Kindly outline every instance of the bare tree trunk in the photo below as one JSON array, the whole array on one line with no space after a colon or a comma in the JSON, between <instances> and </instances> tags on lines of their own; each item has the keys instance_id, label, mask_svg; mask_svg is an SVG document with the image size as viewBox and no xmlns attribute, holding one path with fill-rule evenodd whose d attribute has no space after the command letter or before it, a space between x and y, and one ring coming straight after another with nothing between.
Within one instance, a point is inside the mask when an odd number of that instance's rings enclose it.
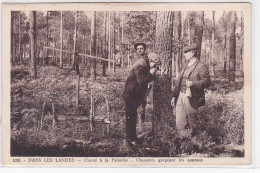
<instances>
[{"instance_id":1,"label":"bare tree trunk","mask_svg":"<svg viewBox=\"0 0 260 173\"><path fill-rule=\"evenodd\" d=\"M63 47L63 12L62 11L60 12L61 14L60 13L61 17L60 30L60 48L62 51ZM63 53L64 52L60 51L60 68L63 68Z\"/></svg>"},{"instance_id":2,"label":"bare tree trunk","mask_svg":"<svg viewBox=\"0 0 260 173\"><path fill-rule=\"evenodd\" d=\"M18 54L19 58L19 64L22 64L22 49L21 42L22 38L21 27L21 10L19 13L19 47L18 45L19 49L19 56Z\"/></svg>"},{"instance_id":3,"label":"bare tree trunk","mask_svg":"<svg viewBox=\"0 0 260 173\"><path fill-rule=\"evenodd\" d=\"M244 52L243 50L244 48L244 18L242 10L241 12L241 49L240 47L241 58L240 69L243 73L243 60L244 54L243 56Z\"/></svg>"},{"instance_id":4,"label":"bare tree trunk","mask_svg":"<svg viewBox=\"0 0 260 173\"><path fill-rule=\"evenodd\" d=\"M14 56L15 58L14 46L15 48L14 43L14 12L11 12L11 64L14 66L15 65L14 60L15 59Z\"/></svg>"},{"instance_id":5,"label":"bare tree trunk","mask_svg":"<svg viewBox=\"0 0 260 173\"><path fill-rule=\"evenodd\" d=\"M75 69L78 75L79 73L79 58L77 50L77 23L78 15L78 11L75 11L74 16L75 14L75 18L74 31L74 44L73 49L74 47L73 53L74 51L73 58L72 68L74 71Z\"/></svg>"},{"instance_id":6,"label":"bare tree trunk","mask_svg":"<svg viewBox=\"0 0 260 173\"><path fill-rule=\"evenodd\" d=\"M46 29L46 46L49 47L49 24L48 19L49 21L48 17L49 18L48 14L48 10L47 12L46 16L47 14L46 20L47 18L46 24L47 22ZM48 64L49 52L47 48L46 50L46 57L43 58L43 66L49 65Z\"/></svg>"},{"instance_id":7,"label":"bare tree trunk","mask_svg":"<svg viewBox=\"0 0 260 173\"><path fill-rule=\"evenodd\" d=\"M235 76L236 60L236 38L235 34L236 30L236 14L233 10L231 13L231 17L230 24L231 22L230 39L230 51L229 68L229 81L231 82L235 82Z\"/></svg>"},{"instance_id":8,"label":"bare tree trunk","mask_svg":"<svg viewBox=\"0 0 260 173\"><path fill-rule=\"evenodd\" d=\"M224 21L225 33L224 48L224 59L223 70L225 74L227 71L227 24L225 12L224 12L223 16L224 15L223 19Z\"/></svg>"},{"instance_id":9,"label":"bare tree trunk","mask_svg":"<svg viewBox=\"0 0 260 173\"><path fill-rule=\"evenodd\" d=\"M159 55L162 64L160 74L156 79L154 83L153 94L153 125L152 129L155 136L160 136L162 131L160 129L165 124L160 120L167 120L172 114L172 110L170 102L171 102L171 66L170 62L172 59L172 41L173 33L172 35L173 27L173 23L174 13L171 11L161 11L157 12L156 29L156 34L155 45L156 51Z\"/></svg>"},{"instance_id":10,"label":"bare tree trunk","mask_svg":"<svg viewBox=\"0 0 260 173\"><path fill-rule=\"evenodd\" d=\"M104 15L104 29L105 27L104 32L104 45L106 46L104 46L102 51L105 59L106 57L107 59L106 52L107 37L107 13L105 10ZM105 77L106 75L106 61L102 61L102 76Z\"/></svg>"},{"instance_id":11,"label":"bare tree trunk","mask_svg":"<svg viewBox=\"0 0 260 173\"><path fill-rule=\"evenodd\" d=\"M210 65L211 75L214 76L215 76L215 66L214 62L215 64L214 57L214 50L215 34L215 11L213 11L213 18L212 33L211 48L211 56Z\"/></svg>"},{"instance_id":12,"label":"bare tree trunk","mask_svg":"<svg viewBox=\"0 0 260 173\"><path fill-rule=\"evenodd\" d=\"M182 48L181 44L179 44L179 47L177 49L177 55L175 64L177 65L175 65L176 69L176 78L178 78L181 66L182 56ZM179 43L181 43L182 39L183 39L182 32L183 32L182 19L181 12L177 12L176 18L178 18L175 20L178 20L178 28L177 32L178 38Z\"/></svg>"},{"instance_id":13,"label":"bare tree trunk","mask_svg":"<svg viewBox=\"0 0 260 173\"><path fill-rule=\"evenodd\" d=\"M96 56L96 50L97 52L96 47L96 11L94 11L91 17L91 54L94 56ZM91 74L92 80L95 81L96 79L96 59L92 59L92 63Z\"/></svg>"},{"instance_id":14,"label":"bare tree trunk","mask_svg":"<svg viewBox=\"0 0 260 173\"><path fill-rule=\"evenodd\" d=\"M189 12L186 12L187 16L188 26L188 43L190 46L191 42L191 27L190 29L191 25L190 27L190 21Z\"/></svg>"},{"instance_id":15,"label":"bare tree trunk","mask_svg":"<svg viewBox=\"0 0 260 173\"><path fill-rule=\"evenodd\" d=\"M124 19L123 12L121 12L121 24L122 22L121 27L122 25L121 34L122 34L121 39L121 43L124 43Z\"/></svg>"},{"instance_id":16,"label":"bare tree trunk","mask_svg":"<svg viewBox=\"0 0 260 173\"><path fill-rule=\"evenodd\" d=\"M37 48L36 43L36 11L30 11L30 40L31 54L30 69L30 73L31 77L37 78L35 77L37 77L36 60L36 46Z\"/></svg>"},{"instance_id":17,"label":"bare tree trunk","mask_svg":"<svg viewBox=\"0 0 260 173\"><path fill-rule=\"evenodd\" d=\"M202 12L197 12L198 17L196 19L196 24L194 33L196 40L195 38L195 42L196 42L198 46L197 51L197 58L200 59L201 57L201 52L202 38L203 34L204 18L204 11L200 11Z\"/></svg>"},{"instance_id":18,"label":"bare tree trunk","mask_svg":"<svg viewBox=\"0 0 260 173\"><path fill-rule=\"evenodd\" d=\"M115 67L116 69L115 64L115 51L116 53L115 48L116 44L115 46L116 40L116 34L115 29L116 31L115 27L116 29L116 24L115 11L113 13L113 41L112 45L114 46L112 48L113 52L112 50L113 62L114 60L113 65L113 73L115 73Z\"/></svg>"},{"instance_id":19,"label":"bare tree trunk","mask_svg":"<svg viewBox=\"0 0 260 173\"><path fill-rule=\"evenodd\" d=\"M108 58L110 61L111 58L111 21L110 10L108 13ZM108 71L112 71L111 70L110 68L111 64L109 60L108 63Z\"/></svg>"}]
</instances>

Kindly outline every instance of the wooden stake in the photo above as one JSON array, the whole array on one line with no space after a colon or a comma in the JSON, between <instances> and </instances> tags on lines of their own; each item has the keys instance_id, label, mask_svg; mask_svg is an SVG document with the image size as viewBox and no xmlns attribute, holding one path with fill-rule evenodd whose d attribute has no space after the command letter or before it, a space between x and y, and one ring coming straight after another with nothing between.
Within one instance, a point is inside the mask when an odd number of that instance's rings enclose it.
<instances>
[{"instance_id":1,"label":"wooden stake","mask_svg":"<svg viewBox=\"0 0 260 173\"><path fill-rule=\"evenodd\" d=\"M110 130L110 114L109 101L107 96L105 96L106 101L107 113L107 121L108 121L106 125L107 129L107 134L109 134Z\"/></svg>"},{"instance_id":2,"label":"wooden stake","mask_svg":"<svg viewBox=\"0 0 260 173\"><path fill-rule=\"evenodd\" d=\"M93 113L94 111L93 100L94 102L92 92L91 90L91 104L90 117L90 129L91 133L93 130Z\"/></svg>"},{"instance_id":3,"label":"wooden stake","mask_svg":"<svg viewBox=\"0 0 260 173\"><path fill-rule=\"evenodd\" d=\"M53 118L53 122L52 126L54 127L56 125L56 121L57 119L55 113L55 107L53 101L52 103L52 108Z\"/></svg>"},{"instance_id":4,"label":"wooden stake","mask_svg":"<svg viewBox=\"0 0 260 173\"><path fill-rule=\"evenodd\" d=\"M45 110L46 105L46 101L44 101L42 115L41 116L40 129L41 130L42 130L43 122Z\"/></svg>"},{"instance_id":5,"label":"wooden stake","mask_svg":"<svg viewBox=\"0 0 260 173\"><path fill-rule=\"evenodd\" d=\"M79 96L80 82L80 75L77 75L76 82L76 116L78 116L79 101Z\"/></svg>"}]
</instances>

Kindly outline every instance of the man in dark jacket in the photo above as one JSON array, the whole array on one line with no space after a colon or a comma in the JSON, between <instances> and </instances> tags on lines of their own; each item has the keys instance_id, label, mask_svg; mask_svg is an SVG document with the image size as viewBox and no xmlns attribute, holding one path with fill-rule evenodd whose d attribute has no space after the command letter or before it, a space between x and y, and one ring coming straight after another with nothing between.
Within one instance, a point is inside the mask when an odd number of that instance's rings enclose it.
<instances>
[{"instance_id":1,"label":"man in dark jacket","mask_svg":"<svg viewBox=\"0 0 260 173\"><path fill-rule=\"evenodd\" d=\"M192 135L193 136L197 134L197 129L198 117L197 115L199 107L205 105L205 98L204 89L210 86L211 82L210 83L210 78L208 68L205 64L199 61L196 57L197 49L197 45L193 43L193 45L185 47L183 51L187 62L183 67L180 73L179 77L175 83L175 87L173 91L173 97L171 105L176 106L176 126L179 133L181 137L188 136Z\"/></svg>"},{"instance_id":2,"label":"man in dark jacket","mask_svg":"<svg viewBox=\"0 0 260 173\"><path fill-rule=\"evenodd\" d=\"M160 63L158 56L155 54L151 54L151 56L149 56L145 55L145 48L146 48L144 43L138 43L134 45L137 52L141 57L133 66L127 78L122 96L124 100L125 104L126 118L126 139L129 144L135 145L137 140L136 131L137 108L142 104L143 104L143 109L145 109L145 98L148 87L148 83L155 79L156 67L156 65Z\"/></svg>"}]
</instances>

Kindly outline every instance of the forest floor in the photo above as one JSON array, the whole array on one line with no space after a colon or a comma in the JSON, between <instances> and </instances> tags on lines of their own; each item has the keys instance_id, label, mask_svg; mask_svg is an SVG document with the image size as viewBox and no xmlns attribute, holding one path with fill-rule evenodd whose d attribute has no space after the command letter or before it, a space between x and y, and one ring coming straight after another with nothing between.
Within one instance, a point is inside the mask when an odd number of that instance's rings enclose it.
<instances>
[{"instance_id":1,"label":"forest floor","mask_svg":"<svg viewBox=\"0 0 260 173\"><path fill-rule=\"evenodd\" d=\"M176 132L174 122L174 116L168 117L167 122L164 126L162 136L156 138L152 134L152 110L151 93L149 94L148 103L146 109L146 119L141 132L138 127L138 134L142 136L143 142L137 147L130 148L125 146L125 128L124 105L121 95L126 77L129 71L125 69L117 69L116 74L108 73L107 77L102 77L99 73L95 82L92 82L88 68L81 68L79 108L79 114L75 117L76 89L76 77L75 72L70 71L68 67L59 70L58 66L39 67L37 80L29 77L27 69L24 66L12 67L11 76L11 156L55 156L94 157L98 156L102 157L106 156L143 157L176 157L189 155L192 156L215 157L244 157L244 124L243 91L243 79L239 78L232 86L228 84L228 80L219 73L219 77L212 78L212 85L206 92L206 105L199 109L200 129L200 133L196 136L192 138L186 138L180 141ZM107 124L101 123L95 123L94 129L91 133L89 122L86 120L90 113L90 98L92 92L95 100L95 110L96 119L104 120L107 113L106 102L104 96L108 96L111 120L109 133L107 133ZM53 102L55 107L55 113L58 117L58 121L56 125L52 127L52 115L51 102ZM44 119L42 123L42 128L40 127L44 101L47 103Z\"/></svg>"}]
</instances>

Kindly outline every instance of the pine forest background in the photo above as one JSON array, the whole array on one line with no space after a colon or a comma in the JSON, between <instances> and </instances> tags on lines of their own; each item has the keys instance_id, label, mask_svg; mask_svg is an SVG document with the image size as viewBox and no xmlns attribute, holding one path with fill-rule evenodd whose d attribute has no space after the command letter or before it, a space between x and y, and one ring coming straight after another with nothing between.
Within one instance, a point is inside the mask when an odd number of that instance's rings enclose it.
<instances>
[{"instance_id":1,"label":"pine forest background","mask_svg":"<svg viewBox=\"0 0 260 173\"><path fill-rule=\"evenodd\" d=\"M109 11L11 11L11 18L11 152L11 156L146 156L173 157L191 155L198 155L208 157L244 157L244 118L243 99L244 73L243 69L244 53L244 13L239 11L208 12L200 11L149 11L123 11L119 12ZM179 141L175 126L175 113L170 104L169 92L185 61L182 52L182 47L193 43L198 43L198 58L208 65L212 83L211 87L206 90L206 106L199 109L200 121L200 133L196 138ZM132 44L142 42L147 43L147 53L154 52L158 54L162 62L160 69L161 73L154 83L154 89L148 94L147 114L143 129L138 127L139 134L143 136L145 140L141 146L135 149L127 149L124 145L124 105L121 95L126 78L132 65L138 59Z\"/></svg>"}]
</instances>

